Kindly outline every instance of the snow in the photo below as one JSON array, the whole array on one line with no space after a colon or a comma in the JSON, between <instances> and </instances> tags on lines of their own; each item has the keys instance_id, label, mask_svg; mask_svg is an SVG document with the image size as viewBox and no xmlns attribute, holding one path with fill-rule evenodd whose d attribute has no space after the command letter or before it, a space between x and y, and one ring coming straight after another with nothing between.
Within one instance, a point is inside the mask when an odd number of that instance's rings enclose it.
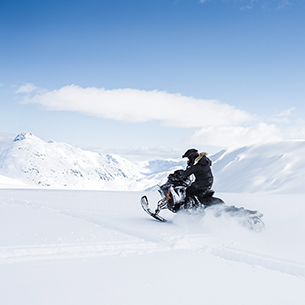
<instances>
[{"instance_id":1,"label":"snow","mask_svg":"<svg viewBox=\"0 0 305 305\"><path fill-rule=\"evenodd\" d=\"M94 152L83 150L64 143L57 143L54 141L45 142L31 133L21 133L12 140L0 140L0 175L17 181L12 183L22 182L30 187L65 189L113 190L141 190L155 187L157 183L165 179L169 173L182 166L186 163L181 160L160 160L154 161L133 163L118 155L110 154L104 155ZM7 187L2 185L0 180L0 187Z\"/></svg>"},{"instance_id":2,"label":"snow","mask_svg":"<svg viewBox=\"0 0 305 305\"><path fill-rule=\"evenodd\" d=\"M292 193L299 192L303 193L305 188L305 182L303 178L305 166L305 160L303 157L305 153L305 141L288 141L264 143L257 144L234 149L225 150L212 157L213 161L213 170L215 177L215 184L214 188L222 192L273 192Z\"/></svg>"},{"instance_id":3,"label":"snow","mask_svg":"<svg viewBox=\"0 0 305 305\"><path fill-rule=\"evenodd\" d=\"M244 228L234 219L225 215L218 217L208 211L203 215L174 214L163 210L160 215L170 220L165 223L158 222L147 215L140 206L140 197L146 194L153 209L160 198L156 188L157 183L162 183L171 171L186 166L183 160L153 160L145 162L131 162L117 155L105 155L80 149L64 143L46 142L29 133L23 133L12 139L0 138L0 269L1 305L39 305L152 304L267 305L304 304L305 294L305 214L304 195L305 141L288 141L260 144L224 150L212 156L216 196L222 198L227 204L259 211L264 214L265 229L259 233Z\"/></svg>"},{"instance_id":4,"label":"snow","mask_svg":"<svg viewBox=\"0 0 305 305\"><path fill-rule=\"evenodd\" d=\"M167 176L175 170L184 168L186 164L185 160L179 159L155 160L136 162L132 162L118 155L112 154L105 155L98 153L80 149L64 143L58 143L54 141L45 142L31 133L21 133L11 140L0 139L0 176L6 177L13 180L3 182L4 178L0 178L0 188L7 187L8 184L24 184L30 187L36 187L52 189L74 189L131 191L156 190L157 184L161 184L166 181ZM215 192L232 192L236 193L245 192L277 192L288 193L303 192L305 188L305 181L303 177L305 166L305 161L303 157L305 153L305 141L282 141L280 142L263 143L237 148L223 150L216 154L209 156L213 162L212 169L215 177L214 188Z\"/></svg>"},{"instance_id":5,"label":"snow","mask_svg":"<svg viewBox=\"0 0 305 305\"><path fill-rule=\"evenodd\" d=\"M305 222L304 194L217 193L229 205L243 206L252 209L257 209L264 214L265 230L257 233L242 227L232 219L224 217L216 218L210 213L202 217L191 217L184 214L174 214L164 210L160 214L170 220L164 224L149 217L140 207L140 198L144 192L112 191L21 189L0 189L0 273L1 303L7 305L90 304L210 304L255 305L259 304L300 305L305 303L305 248L304 244ZM158 192L145 192L153 207L159 197Z\"/></svg>"},{"instance_id":6,"label":"snow","mask_svg":"<svg viewBox=\"0 0 305 305\"><path fill-rule=\"evenodd\" d=\"M29 185L26 184L15 179L10 178L5 176L0 175L0 187L3 188L29 188Z\"/></svg>"}]
</instances>

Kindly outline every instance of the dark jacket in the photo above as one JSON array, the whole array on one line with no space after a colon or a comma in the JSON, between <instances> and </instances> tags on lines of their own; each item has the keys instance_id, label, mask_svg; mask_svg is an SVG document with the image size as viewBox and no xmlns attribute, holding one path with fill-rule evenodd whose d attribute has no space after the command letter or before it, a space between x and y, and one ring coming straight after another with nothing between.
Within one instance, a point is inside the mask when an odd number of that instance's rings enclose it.
<instances>
[{"instance_id":1,"label":"dark jacket","mask_svg":"<svg viewBox=\"0 0 305 305\"><path fill-rule=\"evenodd\" d=\"M187 169L180 172L183 177L187 177L193 174L194 174L196 179L195 180L192 184L192 186L197 188L201 190L204 190L211 187L213 183L213 177L211 169L212 161L208 158L206 153L201 153L195 160L193 165L190 165Z\"/></svg>"}]
</instances>

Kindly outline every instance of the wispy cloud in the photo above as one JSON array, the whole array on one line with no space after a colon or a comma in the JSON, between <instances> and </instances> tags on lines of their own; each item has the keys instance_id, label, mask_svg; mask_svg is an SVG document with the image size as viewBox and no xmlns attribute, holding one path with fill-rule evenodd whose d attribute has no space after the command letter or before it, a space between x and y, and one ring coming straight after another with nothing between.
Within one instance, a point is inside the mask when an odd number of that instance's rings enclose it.
<instances>
[{"instance_id":1,"label":"wispy cloud","mask_svg":"<svg viewBox=\"0 0 305 305\"><path fill-rule=\"evenodd\" d=\"M14 93L31 93L37 90L39 88L30 83L27 83L27 84L20 86L18 90Z\"/></svg>"},{"instance_id":2,"label":"wispy cloud","mask_svg":"<svg viewBox=\"0 0 305 305\"><path fill-rule=\"evenodd\" d=\"M285 8L286 6L291 5L291 1L289 0L243 0L235 1L236 0L232 1L231 0L232 4L236 5L236 3L240 3L240 9L243 10L251 10L255 8L253 7L260 7L264 10L269 11L280 10ZM211 0L200 0L197 2L201 3L205 3ZM228 2L228 0L223 0L223 2Z\"/></svg>"},{"instance_id":3,"label":"wispy cloud","mask_svg":"<svg viewBox=\"0 0 305 305\"><path fill-rule=\"evenodd\" d=\"M275 117L284 117L291 116L293 112L295 109L295 107L291 107L291 108L284 110L277 114L275 114Z\"/></svg>"},{"instance_id":4,"label":"wispy cloud","mask_svg":"<svg viewBox=\"0 0 305 305\"><path fill-rule=\"evenodd\" d=\"M223 126L216 128L212 127L208 128L203 128L196 131L191 137L190 142L196 144L208 143L210 145L220 146L220 142L225 147L239 146L256 143L268 141L279 141L283 139L282 133L280 129L273 124L261 123L254 124L256 125L246 127L240 126Z\"/></svg>"},{"instance_id":5,"label":"wispy cloud","mask_svg":"<svg viewBox=\"0 0 305 305\"><path fill-rule=\"evenodd\" d=\"M158 146L160 147L139 147L131 149L118 148L104 149L92 147L81 147L90 151L95 151L99 153L105 154L109 153L113 154L117 154L131 161L136 162L143 161L147 161L159 159L170 159L168 158L176 159L180 159L184 151L180 149L176 149L168 147L164 147Z\"/></svg>"},{"instance_id":6,"label":"wispy cloud","mask_svg":"<svg viewBox=\"0 0 305 305\"><path fill-rule=\"evenodd\" d=\"M264 2L263 0L262 6L264 10L269 11L281 10L285 8L290 5L291 5L291 2L288 0L274 0L276 1L265 0Z\"/></svg>"},{"instance_id":7,"label":"wispy cloud","mask_svg":"<svg viewBox=\"0 0 305 305\"><path fill-rule=\"evenodd\" d=\"M284 110L279 113L275 114L272 116L268 118L269 123L270 122L277 123L282 123L287 124L291 123L291 120L295 118L295 115L293 115L293 111L295 110L295 107L291 107L291 108Z\"/></svg>"},{"instance_id":8,"label":"wispy cloud","mask_svg":"<svg viewBox=\"0 0 305 305\"><path fill-rule=\"evenodd\" d=\"M148 91L132 89L120 89L106 90L103 88L97 88L91 87L87 88L71 85L60 89L37 94L30 97L28 96L22 101L25 103L33 103L42 105L49 110L80 112L89 115L126 122L144 122L156 120L160 121L163 125L178 127L204 127L230 125L228 126L237 125L250 121L254 119L252 115L227 104L223 104L215 100L209 100L197 99L179 94L173 94L162 91ZM22 92L20 89L16 92Z\"/></svg>"},{"instance_id":9,"label":"wispy cloud","mask_svg":"<svg viewBox=\"0 0 305 305\"><path fill-rule=\"evenodd\" d=\"M257 0L244 0L239 2L241 2L241 10L249 10L253 9L254 5L259 1Z\"/></svg>"},{"instance_id":10,"label":"wispy cloud","mask_svg":"<svg viewBox=\"0 0 305 305\"><path fill-rule=\"evenodd\" d=\"M291 124L283 130L278 124L290 122L288 118L292 114L293 108L289 109L264 120L252 114L216 100L197 99L179 94L174 94L163 91L150 91L131 89L116 89L110 90L92 87L84 88L74 85L66 86L53 91L41 90L33 85L28 84L15 91L19 93L26 93L22 103L32 103L42 105L46 110L61 111L72 111L98 117L133 123L142 123L150 121L159 121L162 126L170 126L184 128L197 128L196 132L190 136L189 143L195 145L203 144L217 146L236 146L250 144L265 141L275 141L294 137L305 138L304 123L292 128Z\"/></svg>"},{"instance_id":11,"label":"wispy cloud","mask_svg":"<svg viewBox=\"0 0 305 305\"><path fill-rule=\"evenodd\" d=\"M280 2L279 0L279 4L277 8L278 9L282 9L287 6L291 4L292 3L288 0L281 0Z\"/></svg>"},{"instance_id":12,"label":"wispy cloud","mask_svg":"<svg viewBox=\"0 0 305 305\"><path fill-rule=\"evenodd\" d=\"M305 139L305 121L302 119L297 118L295 121L295 124L291 125L288 126L286 130L286 137L288 138L297 139L302 140L300 139Z\"/></svg>"}]
</instances>

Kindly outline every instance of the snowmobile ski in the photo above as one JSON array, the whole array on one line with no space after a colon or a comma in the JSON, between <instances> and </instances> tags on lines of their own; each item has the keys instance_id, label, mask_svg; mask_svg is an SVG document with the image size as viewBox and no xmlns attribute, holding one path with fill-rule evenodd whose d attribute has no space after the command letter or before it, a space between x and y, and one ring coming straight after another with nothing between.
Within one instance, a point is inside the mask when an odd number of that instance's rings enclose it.
<instances>
[{"instance_id":1,"label":"snowmobile ski","mask_svg":"<svg viewBox=\"0 0 305 305\"><path fill-rule=\"evenodd\" d=\"M265 225L262 219L263 215L259 212L246 209L242 207L231 206L227 206L223 200L213 196L215 191L208 190L204 193L191 197L186 197L186 189L192 182L189 178L186 179L178 173L174 172L168 176L168 181L159 187L159 191L161 198L157 204L157 208L153 211L149 206L148 198L144 195L141 199L141 203L142 207L147 214L159 221L163 222L168 221L159 215L159 214L164 208L174 213L181 211L198 214L198 213L202 212L203 214L211 209L212 213L216 218L224 214L228 215L236 219L239 224L248 228L256 232L260 232L264 229Z\"/></svg>"},{"instance_id":2,"label":"snowmobile ski","mask_svg":"<svg viewBox=\"0 0 305 305\"><path fill-rule=\"evenodd\" d=\"M155 213L150 209L147 197L145 196L144 195L141 199L141 205L144 211L149 215L157 220L162 222L166 222L167 220L160 216L156 213Z\"/></svg>"}]
</instances>

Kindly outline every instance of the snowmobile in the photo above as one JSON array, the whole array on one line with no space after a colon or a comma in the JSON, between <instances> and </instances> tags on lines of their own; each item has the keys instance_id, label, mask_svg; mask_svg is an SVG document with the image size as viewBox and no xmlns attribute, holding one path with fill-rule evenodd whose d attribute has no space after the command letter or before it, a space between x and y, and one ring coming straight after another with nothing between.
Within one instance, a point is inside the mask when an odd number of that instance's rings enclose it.
<instances>
[{"instance_id":1,"label":"snowmobile","mask_svg":"<svg viewBox=\"0 0 305 305\"><path fill-rule=\"evenodd\" d=\"M161 200L158 201L156 210L154 211L150 208L147 196L142 196L141 201L141 205L146 213L161 222L166 222L167 220L158 214L163 210L167 209L174 213L182 211L191 214L205 213L208 209L213 210L214 216L218 217L224 214L238 218L238 222L252 230L259 232L264 228L264 223L261 219L263 215L261 212L244 209L243 207L227 206L223 200L214 196L214 191L210 189L196 196L186 197L186 188L192 183L192 179L183 177L180 175L178 170L168 176L167 182L159 187L159 192L161 196Z\"/></svg>"}]
</instances>

